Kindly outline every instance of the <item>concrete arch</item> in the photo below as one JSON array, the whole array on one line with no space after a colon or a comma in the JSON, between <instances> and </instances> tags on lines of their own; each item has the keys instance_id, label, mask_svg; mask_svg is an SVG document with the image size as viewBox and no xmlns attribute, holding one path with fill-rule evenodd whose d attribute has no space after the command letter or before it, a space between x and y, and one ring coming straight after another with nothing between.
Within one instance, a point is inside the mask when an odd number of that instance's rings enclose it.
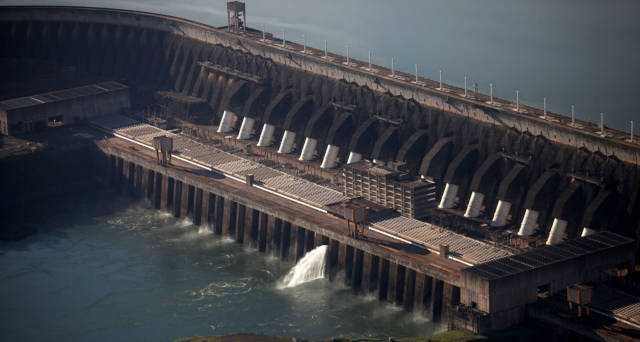
<instances>
[{"instance_id":1,"label":"concrete arch","mask_svg":"<svg viewBox=\"0 0 640 342\"><path fill-rule=\"evenodd\" d=\"M423 153L427 149L429 138L428 131L423 129L415 132L406 140L399 150L395 161L405 162L408 170L413 173L417 173L418 171Z\"/></svg>"},{"instance_id":2,"label":"concrete arch","mask_svg":"<svg viewBox=\"0 0 640 342\"><path fill-rule=\"evenodd\" d=\"M578 227L584 212L582 210L584 203L584 197L582 193L582 185L577 182L572 182L565 189L555 202L552 212L553 218L557 218L565 220L568 222L566 230L567 236L574 237L578 234L582 227Z\"/></svg>"},{"instance_id":3,"label":"concrete arch","mask_svg":"<svg viewBox=\"0 0 640 342\"><path fill-rule=\"evenodd\" d=\"M486 195L491 193L498 179L500 179L499 174L502 166L505 166L505 159L495 152L487 158L480 166L474 174L470 187L470 190L482 193Z\"/></svg>"},{"instance_id":4,"label":"concrete arch","mask_svg":"<svg viewBox=\"0 0 640 342\"><path fill-rule=\"evenodd\" d=\"M479 155L478 145L476 144L465 146L461 152L457 154L455 158L451 162L448 167L444 177L444 182L458 186L458 195L460 199L465 199L469 191L469 185L473 177L473 171L475 168L478 161Z\"/></svg>"},{"instance_id":5,"label":"concrete arch","mask_svg":"<svg viewBox=\"0 0 640 342\"><path fill-rule=\"evenodd\" d=\"M293 96L293 91L289 89L278 94L270 103L267 107L263 116L262 121L266 123L274 125L278 125L283 122L286 113L288 113L290 109Z\"/></svg>"},{"instance_id":6,"label":"concrete arch","mask_svg":"<svg viewBox=\"0 0 640 342\"><path fill-rule=\"evenodd\" d=\"M618 202L615 194L605 189L601 189L596 196L587 207L583 217L581 226L599 230L604 230L610 227L609 224Z\"/></svg>"},{"instance_id":7,"label":"concrete arch","mask_svg":"<svg viewBox=\"0 0 640 342\"><path fill-rule=\"evenodd\" d=\"M334 119L334 111L332 105L326 105L321 108L315 111L307 123L304 133L304 137L310 137L316 139L327 136L328 131L331 127Z\"/></svg>"},{"instance_id":8,"label":"concrete arch","mask_svg":"<svg viewBox=\"0 0 640 342\"><path fill-rule=\"evenodd\" d=\"M393 160L395 153L400 146L399 138L398 133L398 127L392 126L386 129L381 136L377 139L372 151L371 156L373 159L377 159L386 161Z\"/></svg>"},{"instance_id":9,"label":"concrete arch","mask_svg":"<svg viewBox=\"0 0 640 342\"><path fill-rule=\"evenodd\" d=\"M264 104L268 101L269 93L264 87L260 87L253 90L251 94L247 100L241 113L254 119L259 118L261 112L263 114L266 104Z\"/></svg>"},{"instance_id":10,"label":"concrete arch","mask_svg":"<svg viewBox=\"0 0 640 342\"><path fill-rule=\"evenodd\" d=\"M524 209L532 209L541 212L546 212L549 206L549 202L548 199L552 197L556 192L560 181L560 176L556 170L547 170L534 182L527 193L523 206Z\"/></svg>"},{"instance_id":11,"label":"concrete arch","mask_svg":"<svg viewBox=\"0 0 640 342\"><path fill-rule=\"evenodd\" d=\"M478 145L476 144L465 146L461 152L456 155L456 156L449 165L445 174L444 181L450 183L458 185L469 182L472 178L471 173L475 167L479 154Z\"/></svg>"},{"instance_id":12,"label":"concrete arch","mask_svg":"<svg viewBox=\"0 0 640 342\"><path fill-rule=\"evenodd\" d=\"M239 115L243 115L242 111L244 108L246 102L250 95L249 85L244 81L240 80L236 80L233 84L231 89L226 93L220 109L221 111L226 110L230 110Z\"/></svg>"},{"instance_id":13,"label":"concrete arch","mask_svg":"<svg viewBox=\"0 0 640 342\"><path fill-rule=\"evenodd\" d=\"M348 145L348 140L352 133L355 129L355 121L352 115L343 111L334 122L327 134L327 137L325 141L326 144L330 144L341 147L341 153L349 153L343 148Z\"/></svg>"},{"instance_id":14,"label":"concrete arch","mask_svg":"<svg viewBox=\"0 0 640 342\"><path fill-rule=\"evenodd\" d=\"M291 109L288 113L284 121L283 125L283 129L299 133L302 132L305 127L305 124L311 115L314 111L315 107L315 103L312 96L306 96L297 102Z\"/></svg>"},{"instance_id":15,"label":"concrete arch","mask_svg":"<svg viewBox=\"0 0 640 342\"><path fill-rule=\"evenodd\" d=\"M350 151L359 153L363 155L368 155L372 146L378 137L377 132L377 128L380 122L375 118L371 117L359 126L351 138L349 145L349 149Z\"/></svg>"},{"instance_id":16,"label":"concrete arch","mask_svg":"<svg viewBox=\"0 0 640 342\"><path fill-rule=\"evenodd\" d=\"M518 188L517 186L519 182L522 183L521 178L524 175L525 165L519 164L516 163L502 180L500 183L496 197L497 199L501 200L505 200L513 204L519 201L522 196L524 191L524 187L522 186Z\"/></svg>"},{"instance_id":17,"label":"concrete arch","mask_svg":"<svg viewBox=\"0 0 640 342\"><path fill-rule=\"evenodd\" d=\"M429 151L425 155L422 160L419 171L420 175L432 177L435 179L440 179L443 177L453 149L453 137L444 137L439 139Z\"/></svg>"}]
</instances>

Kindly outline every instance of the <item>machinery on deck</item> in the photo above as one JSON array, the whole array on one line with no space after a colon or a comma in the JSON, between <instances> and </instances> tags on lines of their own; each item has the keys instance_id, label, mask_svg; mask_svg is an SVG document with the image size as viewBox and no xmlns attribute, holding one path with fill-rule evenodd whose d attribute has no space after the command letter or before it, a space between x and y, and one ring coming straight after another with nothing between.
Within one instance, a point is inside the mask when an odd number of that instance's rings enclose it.
<instances>
[{"instance_id":1,"label":"machinery on deck","mask_svg":"<svg viewBox=\"0 0 640 342\"><path fill-rule=\"evenodd\" d=\"M171 163L171 156L173 149L173 139L170 137L162 135L164 136L153 137L153 145L156 152L157 160L159 165L166 166Z\"/></svg>"}]
</instances>

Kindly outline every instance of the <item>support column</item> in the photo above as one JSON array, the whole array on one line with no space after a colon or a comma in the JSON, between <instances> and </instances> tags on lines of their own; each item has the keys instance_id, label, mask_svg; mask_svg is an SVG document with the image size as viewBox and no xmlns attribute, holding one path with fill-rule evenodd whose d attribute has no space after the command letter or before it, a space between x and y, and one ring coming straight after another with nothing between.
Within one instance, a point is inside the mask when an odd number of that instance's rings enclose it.
<instances>
[{"instance_id":1,"label":"support column","mask_svg":"<svg viewBox=\"0 0 640 342\"><path fill-rule=\"evenodd\" d=\"M258 250L261 252L266 252L267 246L267 237L268 221L269 219L267 214L263 212L259 213L258 236Z\"/></svg>"},{"instance_id":2,"label":"support column","mask_svg":"<svg viewBox=\"0 0 640 342\"><path fill-rule=\"evenodd\" d=\"M389 279L389 272L390 264L387 259L381 259L380 263L379 276L378 295L378 299L382 301L387 300L388 289Z\"/></svg>"},{"instance_id":3,"label":"support column","mask_svg":"<svg viewBox=\"0 0 640 342\"><path fill-rule=\"evenodd\" d=\"M225 236L234 236L235 234L237 213L236 214L237 208L237 203L229 199L224 198L224 202L223 215L222 221L221 234Z\"/></svg>"},{"instance_id":4,"label":"support column","mask_svg":"<svg viewBox=\"0 0 640 342\"><path fill-rule=\"evenodd\" d=\"M180 200L181 202L179 215L182 219L183 218L188 216L189 206L189 195L191 186L187 184L183 183L182 184L181 198Z\"/></svg>"},{"instance_id":5,"label":"support column","mask_svg":"<svg viewBox=\"0 0 640 342\"><path fill-rule=\"evenodd\" d=\"M443 209L448 209L453 208L457 194L458 189L458 185L447 183L444 191L439 205L438 208Z\"/></svg>"},{"instance_id":6,"label":"support column","mask_svg":"<svg viewBox=\"0 0 640 342\"><path fill-rule=\"evenodd\" d=\"M134 187L136 190L136 195L140 198L145 199L146 192L147 188L147 184L146 183L147 179L144 177L146 172L145 171L140 165L136 165L135 167L134 174Z\"/></svg>"},{"instance_id":7,"label":"support column","mask_svg":"<svg viewBox=\"0 0 640 342\"><path fill-rule=\"evenodd\" d=\"M166 204L163 208L170 212L173 212L175 191L176 186L176 182L173 178L166 176L165 178L167 181L167 190L165 200L166 200Z\"/></svg>"},{"instance_id":8,"label":"support column","mask_svg":"<svg viewBox=\"0 0 640 342\"><path fill-rule=\"evenodd\" d=\"M396 305L401 305L403 304L405 285L406 269L405 267L401 265L397 265L396 283L395 300Z\"/></svg>"},{"instance_id":9,"label":"support column","mask_svg":"<svg viewBox=\"0 0 640 342\"><path fill-rule=\"evenodd\" d=\"M445 317L448 317L448 313L451 307L453 300L453 287L452 285L448 283L444 283L443 286L443 300L442 311L441 315Z\"/></svg>"},{"instance_id":10,"label":"support column","mask_svg":"<svg viewBox=\"0 0 640 342\"><path fill-rule=\"evenodd\" d=\"M287 260L290 254L291 236L291 225L289 222L283 221L282 224L281 240L280 247L280 256L281 260Z\"/></svg>"},{"instance_id":11,"label":"support column","mask_svg":"<svg viewBox=\"0 0 640 342\"><path fill-rule=\"evenodd\" d=\"M280 248L282 228L282 220L271 215L269 218L267 234L268 243L267 244L267 253L269 253L276 256L280 256Z\"/></svg>"},{"instance_id":12,"label":"support column","mask_svg":"<svg viewBox=\"0 0 640 342\"><path fill-rule=\"evenodd\" d=\"M345 245L344 261L345 277L345 284L349 286L353 285L354 255L354 250L353 246Z\"/></svg>"},{"instance_id":13,"label":"support column","mask_svg":"<svg viewBox=\"0 0 640 342\"><path fill-rule=\"evenodd\" d=\"M227 133L231 131L232 129L233 124L233 120L235 116L235 113L225 110L224 112L217 130L218 133Z\"/></svg>"},{"instance_id":14,"label":"support column","mask_svg":"<svg viewBox=\"0 0 640 342\"><path fill-rule=\"evenodd\" d=\"M482 205L484 198L484 194L477 192L472 192L472 193L466 210L464 216L468 218L474 218L479 216Z\"/></svg>"},{"instance_id":15,"label":"support column","mask_svg":"<svg viewBox=\"0 0 640 342\"><path fill-rule=\"evenodd\" d=\"M289 243L288 256L287 260L295 262L297 262L298 248L298 227L288 222L287 222L285 226L290 226Z\"/></svg>"},{"instance_id":16,"label":"support column","mask_svg":"<svg viewBox=\"0 0 640 342\"><path fill-rule=\"evenodd\" d=\"M364 266L363 260L364 258L364 252L359 249L355 249L354 252L353 276L351 285L353 290L357 292L361 291L363 286L362 286Z\"/></svg>"},{"instance_id":17,"label":"support column","mask_svg":"<svg viewBox=\"0 0 640 342\"><path fill-rule=\"evenodd\" d=\"M460 303L460 288L454 285L448 283L444 283L443 298L443 306L442 310L444 315L448 316L448 315L454 307Z\"/></svg>"},{"instance_id":18,"label":"support column","mask_svg":"<svg viewBox=\"0 0 640 342\"><path fill-rule=\"evenodd\" d=\"M323 160L321 164L321 168L326 169L330 169L335 167L336 165L336 159L339 151L339 147L334 145L328 144L326 150Z\"/></svg>"},{"instance_id":19,"label":"support column","mask_svg":"<svg viewBox=\"0 0 640 342\"><path fill-rule=\"evenodd\" d=\"M327 266L328 278L332 281L334 280L339 268L338 253L339 255L340 243L335 240L330 240L328 247Z\"/></svg>"},{"instance_id":20,"label":"support column","mask_svg":"<svg viewBox=\"0 0 640 342\"><path fill-rule=\"evenodd\" d=\"M181 204L183 188L183 183L180 181L175 181L174 186L173 210L173 215L176 217L180 217L181 208Z\"/></svg>"},{"instance_id":21,"label":"support column","mask_svg":"<svg viewBox=\"0 0 640 342\"><path fill-rule=\"evenodd\" d=\"M277 153L282 154L287 154L293 151L293 144L295 140L296 133L288 130L285 130L280 144Z\"/></svg>"},{"instance_id":22,"label":"support column","mask_svg":"<svg viewBox=\"0 0 640 342\"><path fill-rule=\"evenodd\" d=\"M255 119L245 116L242 121L241 126L239 132L237 136L237 140L246 140L250 138L251 134L255 121Z\"/></svg>"},{"instance_id":23,"label":"support column","mask_svg":"<svg viewBox=\"0 0 640 342\"><path fill-rule=\"evenodd\" d=\"M554 245L559 243L563 241L567 224L568 223L566 220L555 218L553 222L552 227L549 233L548 238L545 245Z\"/></svg>"},{"instance_id":24,"label":"support column","mask_svg":"<svg viewBox=\"0 0 640 342\"><path fill-rule=\"evenodd\" d=\"M203 225L209 225L209 215L210 197L210 193L206 192L207 191L202 191L201 207L200 224Z\"/></svg>"},{"instance_id":25,"label":"support column","mask_svg":"<svg viewBox=\"0 0 640 342\"><path fill-rule=\"evenodd\" d=\"M404 293L403 302L405 310L412 312L414 311L414 301L415 301L414 297L415 293L414 294L416 282L416 271L412 269L406 269L405 274L404 289Z\"/></svg>"},{"instance_id":26,"label":"support column","mask_svg":"<svg viewBox=\"0 0 640 342\"><path fill-rule=\"evenodd\" d=\"M207 222L208 226L212 229L209 230L213 231L214 230L215 222L216 222L215 211L216 195L212 193L208 193L208 205L206 209L207 213Z\"/></svg>"},{"instance_id":27,"label":"support column","mask_svg":"<svg viewBox=\"0 0 640 342\"><path fill-rule=\"evenodd\" d=\"M244 225L243 232L244 230L243 244L245 245L249 245L249 247L252 243L252 234L254 223L254 211L253 209L249 207L245 207L245 214Z\"/></svg>"},{"instance_id":28,"label":"support column","mask_svg":"<svg viewBox=\"0 0 640 342\"><path fill-rule=\"evenodd\" d=\"M348 157L347 164L350 164L355 163L362 160L362 156L360 153L354 152L350 152Z\"/></svg>"},{"instance_id":29,"label":"support column","mask_svg":"<svg viewBox=\"0 0 640 342\"><path fill-rule=\"evenodd\" d=\"M367 252L363 252L362 269L362 290L365 292L372 292L372 273L374 273L372 264L373 262L373 255Z\"/></svg>"},{"instance_id":30,"label":"support column","mask_svg":"<svg viewBox=\"0 0 640 342\"><path fill-rule=\"evenodd\" d=\"M416 272L415 275L414 299L413 308L413 312L420 313L424 312L425 308L424 303L425 279L425 277L423 274Z\"/></svg>"},{"instance_id":31,"label":"support column","mask_svg":"<svg viewBox=\"0 0 640 342\"><path fill-rule=\"evenodd\" d=\"M493 220L492 218L491 226L496 227L501 227L505 225L507 220L508 215L511 207L511 203L503 200L499 200L498 204L494 213Z\"/></svg>"},{"instance_id":32,"label":"support column","mask_svg":"<svg viewBox=\"0 0 640 342\"><path fill-rule=\"evenodd\" d=\"M432 284L431 298L430 309L429 309L432 322L440 322L442 310L443 290L444 283L440 280L434 278Z\"/></svg>"},{"instance_id":33,"label":"support column","mask_svg":"<svg viewBox=\"0 0 640 342\"><path fill-rule=\"evenodd\" d=\"M166 194L167 188L165 184L166 180L163 181L163 175L159 173L155 173L154 186L154 198L153 200L155 209L159 209L166 208ZM165 199L164 201L163 203L163 199ZM164 203L164 208L163 206Z\"/></svg>"},{"instance_id":34,"label":"support column","mask_svg":"<svg viewBox=\"0 0 640 342\"><path fill-rule=\"evenodd\" d=\"M194 206L193 219L193 223L198 226L200 226L202 222L201 219L202 219L202 215L203 209L202 211L203 197L203 190L198 188L195 193ZM205 223L206 225L206 220Z\"/></svg>"},{"instance_id":35,"label":"support column","mask_svg":"<svg viewBox=\"0 0 640 342\"><path fill-rule=\"evenodd\" d=\"M387 301L393 303L397 302L396 301L396 291L397 283L398 265L392 262L389 262L388 281Z\"/></svg>"},{"instance_id":36,"label":"support column","mask_svg":"<svg viewBox=\"0 0 640 342\"><path fill-rule=\"evenodd\" d=\"M265 123L263 126L259 139L257 146L260 147L266 147L271 145L272 141L273 134L275 129L275 126L270 124Z\"/></svg>"},{"instance_id":37,"label":"support column","mask_svg":"<svg viewBox=\"0 0 640 342\"><path fill-rule=\"evenodd\" d=\"M587 227L583 227L582 234L581 232L581 237L583 237L591 235L596 233L596 230Z\"/></svg>"},{"instance_id":38,"label":"support column","mask_svg":"<svg viewBox=\"0 0 640 342\"><path fill-rule=\"evenodd\" d=\"M300 260L304 255L305 251L305 238L306 230L302 227L297 227L297 231L296 252L295 254L296 262Z\"/></svg>"},{"instance_id":39,"label":"support column","mask_svg":"<svg viewBox=\"0 0 640 342\"><path fill-rule=\"evenodd\" d=\"M251 213L251 225L245 224L245 245L248 245L256 249L258 248L258 243L259 231L260 219L261 213L257 210L253 209L249 209ZM249 211L247 214L249 215Z\"/></svg>"},{"instance_id":40,"label":"support column","mask_svg":"<svg viewBox=\"0 0 640 342\"><path fill-rule=\"evenodd\" d=\"M222 234L224 213L225 203L224 204L225 199L221 196L216 196L215 201L214 215L215 219L213 227L214 232L217 236Z\"/></svg>"},{"instance_id":41,"label":"support column","mask_svg":"<svg viewBox=\"0 0 640 342\"><path fill-rule=\"evenodd\" d=\"M305 254L315 248L315 232L311 230L306 230L305 233Z\"/></svg>"},{"instance_id":42,"label":"support column","mask_svg":"<svg viewBox=\"0 0 640 342\"><path fill-rule=\"evenodd\" d=\"M195 221L195 216L194 218L195 212L195 204L196 190L195 186L191 185L189 185L188 190L188 200L187 213L186 215L193 221Z\"/></svg>"},{"instance_id":43,"label":"support column","mask_svg":"<svg viewBox=\"0 0 640 342\"><path fill-rule=\"evenodd\" d=\"M519 236L530 236L534 232L538 217L539 217L539 213L532 209L526 209L520 228L517 234Z\"/></svg>"},{"instance_id":44,"label":"support column","mask_svg":"<svg viewBox=\"0 0 640 342\"><path fill-rule=\"evenodd\" d=\"M243 204L238 204L237 215L236 224L235 235L235 239L237 243L243 244L244 242L244 232L246 213L246 208Z\"/></svg>"},{"instance_id":45,"label":"support column","mask_svg":"<svg viewBox=\"0 0 640 342\"><path fill-rule=\"evenodd\" d=\"M143 188L145 188L145 196L148 200L152 201L151 203L153 204L153 196L155 189L155 172L151 170L147 169L145 169L145 173L143 177L147 180L143 182Z\"/></svg>"},{"instance_id":46,"label":"support column","mask_svg":"<svg viewBox=\"0 0 640 342\"><path fill-rule=\"evenodd\" d=\"M312 160L314 155L317 143L317 139L307 137L305 140L299 159L301 161L307 161Z\"/></svg>"},{"instance_id":47,"label":"support column","mask_svg":"<svg viewBox=\"0 0 640 342\"><path fill-rule=\"evenodd\" d=\"M431 309L433 293L434 278L430 276L424 275L424 288L422 301L423 309L429 319L433 320L433 313Z\"/></svg>"}]
</instances>

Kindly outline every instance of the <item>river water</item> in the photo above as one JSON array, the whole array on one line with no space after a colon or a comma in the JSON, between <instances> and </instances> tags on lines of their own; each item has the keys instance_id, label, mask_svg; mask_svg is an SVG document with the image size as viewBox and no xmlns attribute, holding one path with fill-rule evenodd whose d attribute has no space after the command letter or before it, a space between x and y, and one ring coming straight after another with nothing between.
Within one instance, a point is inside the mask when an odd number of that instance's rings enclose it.
<instances>
[{"instance_id":1,"label":"river water","mask_svg":"<svg viewBox=\"0 0 640 342\"><path fill-rule=\"evenodd\" d=\"M38 227L40 232L24 240L13 242L3 242L0 246L0 292L2 299L0 341L170 341L182 337L249 332L308 338L326 338L334 336L351 336L374 337L427 335L444 330L446 326L433 324L424 318L368 296L355 295L338 281L332 283L322 278L293 287L286 287L283 281L292 265L237 244L230 239L218 236L183 219L177 219L165 212L149 209L146 204L116 197L80 196L73 200L56 203L56 214Z\"/></svg>"},{"instance_id":2,"label":"river water","mask_svg":"<svg viewBox=\"0 0 640 342\"><path fill-rule=\"evenodd\" d=\"M640 117L637 103L640 87L640 0L437 0L421 1L415 0L385 1L355 0L346 1L332 0L248 0L247 5L248 26L261 29L264 24L267 31L280 38L284 28L286 39L302 43L304 34L309 45L322 50L326 38L329 50L345 55L348 44L351 56L366 61L370 49L376 64L390 66L392 57L396 58L396 70L414 73L414 63L419 65L420 75L437 80L442 69L444 82L462 87L465 74L469 77L469 87L478 82L480 92L489 93L489 83L495 84L494 93L500 97L515 101L515 91L520 89L520 102L542 108L546 96L549 110L570 116L570 105L575 104L577 118L599 122L601 112L605 112L605 125L629 132L630 121L635 119L637 136ZM0 0L0 4L26 4L77 5L121 8L173 15L217 26L226 25L226 2L222 0L45 0Z\"/></svg>"}]
</instances>

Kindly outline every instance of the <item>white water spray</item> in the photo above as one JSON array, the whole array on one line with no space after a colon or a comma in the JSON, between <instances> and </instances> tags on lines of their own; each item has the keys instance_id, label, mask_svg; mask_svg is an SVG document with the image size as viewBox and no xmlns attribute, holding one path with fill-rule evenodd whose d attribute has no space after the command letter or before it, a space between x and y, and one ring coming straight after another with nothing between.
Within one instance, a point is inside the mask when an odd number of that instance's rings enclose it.
<instances>
[{"instance_id":1,"label":"white water spray","mask_svg":"<svg viewBox=\"0 0 640 342\"><path fill-rule=\"evenodd\" d=\"M212 227L206 224L204 224L199 227L198 232L199 235L210 235L214 232L213 231Z\"/></svg>"},{"instance_id":2,"label":"white water spray","mask_svg":"<svg viewBox=\"0 0 640 342\"><path fill-rule=\"evenodd\" d=\"M284 278L279 288L287 288L294 287L313 280L324 278L325 274L327 245L322 245L309 252L292 268Z\"/></svg>"}]
</instances>

